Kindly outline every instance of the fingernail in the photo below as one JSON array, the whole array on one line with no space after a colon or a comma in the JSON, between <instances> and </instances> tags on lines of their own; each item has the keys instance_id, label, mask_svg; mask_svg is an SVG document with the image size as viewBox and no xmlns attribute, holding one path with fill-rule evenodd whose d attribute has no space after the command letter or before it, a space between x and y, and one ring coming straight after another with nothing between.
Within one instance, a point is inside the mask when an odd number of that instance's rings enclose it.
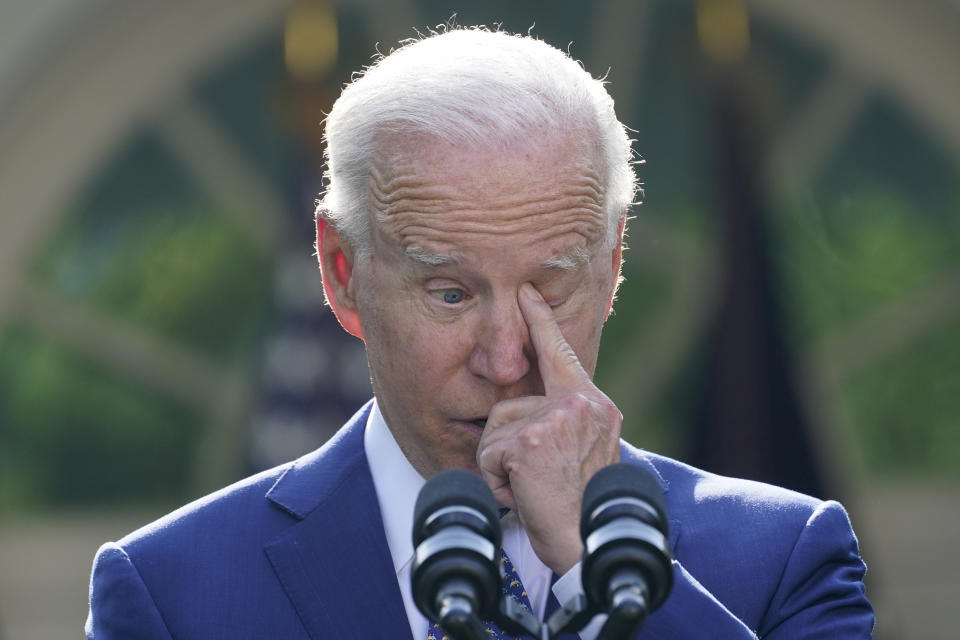
<instances>
[{"instance_id":1,"label":"fingernail","mask_svg":"<svg viewBox=\"0 0 960 640\"><path fill-rule=\"evenodd\" d=\"M543 302L543 299L539 292L532 284L528 283L523 283L521 286L521 293L529 299L533 301Z\"/></svg>"}]
</instances>

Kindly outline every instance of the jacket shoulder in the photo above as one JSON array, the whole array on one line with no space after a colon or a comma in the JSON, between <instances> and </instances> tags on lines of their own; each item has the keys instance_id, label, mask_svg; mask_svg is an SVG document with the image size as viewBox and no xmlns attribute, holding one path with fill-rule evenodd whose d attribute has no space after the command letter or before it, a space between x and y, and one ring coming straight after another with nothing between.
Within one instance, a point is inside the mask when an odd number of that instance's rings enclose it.
<instances>
[{"instance_id":1,"label":"jacket shoulder","mask_svg":"<svg viewBox=\"0 0 960 640\"><path fill-rule=\"evenodd\" d=\"M801 560L812 570L842 562L862 575L864 568L846 510L836 501L826 501L765 483L717 475L660 455L634 450L638 456L646 459L659 475L665 490L666 503L674 540L674 553L677 561L739 618L755 630L762 626L776 594L787 588L791 570Z\"/></svg>"},{"instance_id":2,"label":"jacket shoulder","mask_svg":"<svg viewBox=\"0 0 960 640\"><path fill-rule=\"evenodd\" d=\"M184 542L198 543L207 540L214 542L220 537L232 543L243 536L261 540L279 527L289 525L292 519L301 519L321 502L326 492L343 478L345 470L363 462L363 429L370 407L369 403L362 408L323 446L295 460L255 474L193 501L129 534L116 543L133 556L142 549L162 547L169 541L182 551Z\"/></svg>"}]
</instances>

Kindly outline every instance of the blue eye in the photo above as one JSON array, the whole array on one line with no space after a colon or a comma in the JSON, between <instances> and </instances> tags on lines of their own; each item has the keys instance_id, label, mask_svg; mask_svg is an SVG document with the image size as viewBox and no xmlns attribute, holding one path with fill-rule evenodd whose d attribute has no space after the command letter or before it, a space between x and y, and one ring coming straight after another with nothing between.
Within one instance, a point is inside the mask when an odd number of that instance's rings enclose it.
<instances>
[{"instance_id":1,"label":"blue eye","mask_svg":"<svg viewBox=\"0 0 960 640\"><path fill-rule=\"evenodd\" d=\"M462 302L465 297L465 292L460 289L446 289L441 291L443 303L452 304L456 304Z\"/></svg>"}]
</instances>

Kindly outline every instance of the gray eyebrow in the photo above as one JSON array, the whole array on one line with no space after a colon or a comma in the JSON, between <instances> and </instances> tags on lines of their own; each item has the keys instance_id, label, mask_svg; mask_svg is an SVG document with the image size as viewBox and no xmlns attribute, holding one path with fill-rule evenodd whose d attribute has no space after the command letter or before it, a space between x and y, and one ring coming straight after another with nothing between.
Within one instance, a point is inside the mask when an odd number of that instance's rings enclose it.
<instances>
[{"instance_id":1,"label":"gray eyebrow","mask_svg":"<svg viewBox=\"0 0 960 640\"><path fill-rule=\"evenodd\" d=\"M577 246L566 253L552 257L541 263L541 267L548 269L574 270L590 262L590 253L584 246Z\"/></svg>"},{"instance_id":2,"label":"gray eyebrow","mask_svg":"<svg viewBox=\"0 0 960 640\"><path fill-rule=\"evenodd\" d=\"M413 260L429 266L439 266L447 264L453 264L458 261L452 256L447 254L442 254L429 252L418 246L414 245L406 248L403 252Z\"/></svg>"},{"instance_id":3,"label":"gray eyebrow","mask_svg":"<svg viewBox=\"0 0 960 640\"><path fill-rule=\"evenodd\" d=\"M590 259L590 252L584 246L578 246L565 253L548 259L541 263L542 268L549 269L574 270L588 263ZM438 266L458 263L457 259L448 254L429 252L418 246L414 245L406 248L404 252L409 257L415 261L430 266Z\"/></svg>"}]
</instances>

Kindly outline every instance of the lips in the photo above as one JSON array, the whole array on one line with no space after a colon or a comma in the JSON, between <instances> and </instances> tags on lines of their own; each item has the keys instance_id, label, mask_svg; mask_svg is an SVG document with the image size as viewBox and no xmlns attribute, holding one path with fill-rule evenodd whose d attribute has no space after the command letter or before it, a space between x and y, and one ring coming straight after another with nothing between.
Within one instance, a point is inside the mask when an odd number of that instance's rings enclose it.
<instances>
[{"instance_id":1,"label":"lips","mask_svg":"<svg viewBox=\"0 0 960 640\"><path fill-rule=\"evenodd\" d=\"M486 424L487 420L486 416L481 418L475 418L473 419L465 418L457 420L460 424L465 425L473 425L477 430L482 431Z\"/></svg>"},{"instance_id":2,"label":"lips","mask_svg":"<svg viewBox=\"0 0 960 640\"><path fill-rule=\"evenodd\" d=\"M462 417L464 418L454 418L452 422L458 424L460 428L465 428L470 432L478 436L482 434L485 429L488 417L474 418Z\"/></svg>"}]
</instances>

